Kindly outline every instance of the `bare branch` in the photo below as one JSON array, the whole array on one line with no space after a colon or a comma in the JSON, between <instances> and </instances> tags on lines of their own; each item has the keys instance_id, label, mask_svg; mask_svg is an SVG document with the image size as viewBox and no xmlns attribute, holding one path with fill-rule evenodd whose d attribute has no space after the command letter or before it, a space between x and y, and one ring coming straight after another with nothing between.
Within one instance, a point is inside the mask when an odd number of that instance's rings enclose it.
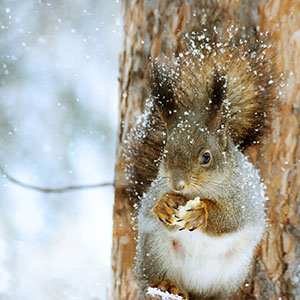
<instances>
[{"instance_id":1,"label":"bare branch","mask_svg":"<svg viewBox=\"0 0 300 300\"><path fill-rule=\"evenodd\" d=\"M78 190L89 189L103 187L110 186L114 186L114 183L110 182L98 183L94 184L80 185L73 185L55 188L46 188L37 186L30 184L25 183L16 179L10 175L0 166L0 171L3 175L4 178L15 184L24 188L34 190L43 193L63 193Z\"/></svg>"}]
</instances>

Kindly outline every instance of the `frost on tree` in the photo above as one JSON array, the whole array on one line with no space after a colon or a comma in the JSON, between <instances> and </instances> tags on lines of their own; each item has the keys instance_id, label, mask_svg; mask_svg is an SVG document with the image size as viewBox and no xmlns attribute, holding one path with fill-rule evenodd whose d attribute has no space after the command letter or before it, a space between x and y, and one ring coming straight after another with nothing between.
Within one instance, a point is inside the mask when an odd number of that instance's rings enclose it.
<instances>
[{"instance_id":1,"label":"frost on tree","mask_svg":"<svg viewBox=\"0 0 300 300\"><path fill-rule=\"evenodd\" d=\"M204 26L207 22L205 9L213 7L211 18L217 24L222 24L224 20L238 28L243 42L243 35L247 34L252 21L260 26L261 31L271 30L275 46L283 50L277 56L279 69L282 70L279 81L282 86L279 90L279 98L275 100L275 118L271 125L271 134L261 144L250 147L246 153L260 171L261 176L267 187L267 194L270 200L266 203L267 211L267 228L264 239L257 251L256 259L237 299L299 299L299 242L298 202L299 178L299 152L298 148L299 122L297 87L299 83L299 74L292 62L300 58L296 41L300 23L295 16L300 10L299 5L295 4L291 8L286 3L286 10L278 9L271 0L267 3L251 1L251 5L241 1L225 1L221 4L214 1L200 1L180 2L154 1L150 3L124 3L125 21L125 41L121 64L121 108L120 113L121 123L119 139L119 161L116 168L116 198L114 214L114 233L113 262L114 278L113 295L114 299L137 299L138 289L133 273L133 267L135 251L136 224L134 205L139 206L139 198L157 175L158 167L167 137L156 107L145 100L150 98L148 85L149 63L148 56L157 57L159 61L164 61L164 57L179 57L186 52L186 33L190 34L196 26L204 31ZM135 167L126 161L130 147L127 141L138 136L138 146L128 156L142 157L139 164L145 168L127 179L123 171L126 165L128 175L131 168ZM269 77L261 87L261 93L266 88L272 89L276 78ZM129 133L138 118L141 125ZM281 25L280 31L275 25L279 20ZM226 114L230 109L230 103L224 109ZM253 74L258 68L248 68ZM247 20L247 26L243 27L243 20ZM290 32L296 32L288 39ZM140 118L142 111L148 111ZM228 79L223 77L224 85ZM294 18L288 18L293 12ZM243 58L244 50L239 57ZM217 28L218 33L223 28ZM211 28L211 35L215 29Z\"/></svg>"}]
</instances>

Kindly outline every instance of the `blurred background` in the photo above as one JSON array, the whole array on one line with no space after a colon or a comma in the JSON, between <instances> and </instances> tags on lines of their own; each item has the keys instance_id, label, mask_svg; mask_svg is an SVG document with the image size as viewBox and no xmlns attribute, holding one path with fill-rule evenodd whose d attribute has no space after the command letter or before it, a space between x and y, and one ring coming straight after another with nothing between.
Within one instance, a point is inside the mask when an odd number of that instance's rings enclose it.
<instances>
[{"instance_id":1,"label":"blurred background","mask_svg":"<svg viewBox=\"0 0 300 300\"><path fill-rule=\"evenodd\" d=\"M56 187L106 182L113 182L113 175L117 130L118 86L118 59L122 44L122 24L119 1L91 0L1 0L0 5L0 164L8 174L21 181L43 187ZM113 187L107 187L56 194L45 194L17 186L0 175L0 299L29 300L105 299L110 280L110 258L112 230Z\"/></svg>"}]
</instances>

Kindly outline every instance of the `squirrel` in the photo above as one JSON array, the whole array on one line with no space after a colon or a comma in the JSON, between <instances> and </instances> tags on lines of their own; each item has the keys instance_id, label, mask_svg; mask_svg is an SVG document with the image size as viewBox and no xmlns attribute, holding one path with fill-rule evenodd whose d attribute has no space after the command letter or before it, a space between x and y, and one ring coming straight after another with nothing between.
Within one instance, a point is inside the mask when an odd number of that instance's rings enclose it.
<instances>
[{"instance_id":1,"label":"squirrel","mask_svg":"<svg viewBox=\"0 0 300 300\"><path fill-rule=\"evenodd\" d=\"M146 146L146 154L151 156L152 164L141 159L141 168L153 167L139 183L144 185L147 175L151 184L149 188L143 192L137 188L140 200L137 204L138 241L136 257L135 272L144 295L150 287L178 295L185 299L228 299L237 292L248 274L255 250L263 235L265 224L264 212L265 186L261 181L258 172L243 153L246 148L253 144L259 143L261 138L270 130L272 106L275 98L273 85L276 80L274 57L268 43L259 33L255 39L234 35L231 29L221 35L213 30L205 30L187 35L187 50L176 57L173 62L163 63L153 62L150 77L151 98L144 116L132 134L141 138L145 133L152 137ZM140 173L128 175L137 186ZM127 148L131 156L138 155L138 150Z\"/></svg>"}]
</instances>

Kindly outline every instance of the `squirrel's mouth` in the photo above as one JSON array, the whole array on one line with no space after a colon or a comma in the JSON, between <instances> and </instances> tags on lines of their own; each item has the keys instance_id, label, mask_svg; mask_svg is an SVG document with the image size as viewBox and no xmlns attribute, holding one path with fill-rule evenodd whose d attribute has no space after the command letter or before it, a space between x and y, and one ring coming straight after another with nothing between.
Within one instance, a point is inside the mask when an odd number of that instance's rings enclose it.
<instances>
[{"instance_id":1,"label":"squirrel's mouth","mask_svg":"<svg viewBox=\"0 0 300 300\"><path fill-rule=\"evenodd\" d=\"M207 196L214 194L215 185L214 182L209 174L191 174L191 176L186 176L186 174L179 173L173 172L167 172L163 169L161 174L164 179L165 184L167 184L169 188L170 192L180 195L184 196L189 199L193 199L198 196L202 198L210 198Z\"/></svg>"},{"instance_id":2,"label":"squirrel's mouth","mask_svg":"<svg viewBox=\"0 0 300 300\"><path fill-rule=\"evenodd\" d=\"M201 194L201 190L200 192L199 188L196 188L188 184L185 184L184 188L179 190L177 189L173 189L171 185L170 186L170 187L172 191L173 192L180 195L184 196L188 199L193 199Z\"/></svg>"},{"instance_id":3,"label":"squirrel's mouth","mask_svg":"<svg viewBox=\"0 0 300 300\"><path fill-rule=\"evenodd\" d=\"M176 194L181 195L188 199L194 199L195 197L199 197L202 199L214 199L218 193L218 191L214 183L209 181L207 182L203 182L195 184L191 183L188 181L186 181L183 188L179 190L175 188L169 183L170 191L174 192Z\"/></svg>"}]
</instances>

